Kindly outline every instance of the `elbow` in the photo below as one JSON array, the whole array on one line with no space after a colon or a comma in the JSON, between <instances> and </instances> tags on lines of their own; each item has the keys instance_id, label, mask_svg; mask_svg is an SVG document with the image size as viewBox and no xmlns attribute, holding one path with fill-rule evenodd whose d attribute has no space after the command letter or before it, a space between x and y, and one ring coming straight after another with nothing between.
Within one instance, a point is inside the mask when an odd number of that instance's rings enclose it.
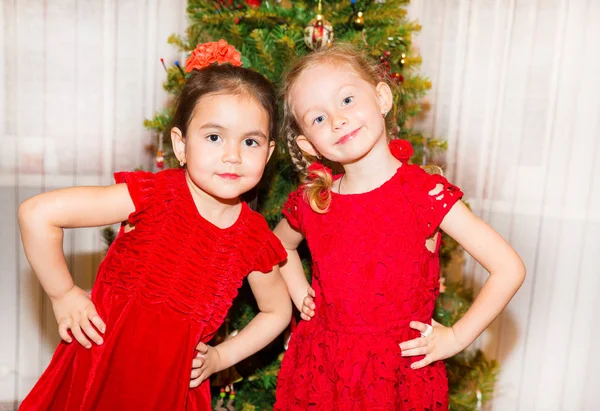
<instances>
[{"instance_id":1,"label":"elbow","mask_svg":"<svg viewBox=\"0 0 600 411\"><path fill-rule=\"evenodd\" d=\"M293 313L291 300L288 298L286 298L285 304L282 305L281 314L282 321L284 324L284 328L288 325L291 320L292 315Z\"/></svg>"},{"instance_id":2,"label":"elbow","mask_svg":"<svg viewBox=\"0 0 600 411\"><path fill-rule=\"evenodd\" d=\"M517 278L519 289L524 282L526 277L526 268L522 260L520 258L519 260L519 264L517 270Z\"/></svg>"},{"instance_id":3,"label":"elbow","mask_svg":"<svg viewBox=\"0 0 600 411\"><path fill-rule=\"evenodd\" d=\"M19 226L22 227L26 226L33 219L36 214L39 214L39 205L36 197L31 197L20 204L18 211L18 218Z\"/></svg>"},{"instance_id":4,"label":"elbow","mask_svg":"<svg viewBox=\"0 0 600 411\"><path fill-rule=\"evenodd\" d=\"M50 205L46 199L43 195L37 195L30 198L21 203L18 209L18 221L21 231L30 227L38 229L46 226L53 225L52 218L52 214Z\"/></svg>"},{"instance_id":5,"label":"elbow","mask_svg":"<svg viewBox=\"0 0 600 411\"><path fill-rule=\"evenodd\" d=\"M525 281L526 275L526 268L522 260L518 256L516 261L515 261L514 265L511 270L512 275L512 279L515 287L515 291L519 289Z\"/></svg>"},{"instance_id":6,"label":"elbow","mask_svg":"<svg viewBox=\"0 0 600 411\"><path fill-rule=\"evenodd\" d=\"M293 312L292 309L292 304L290 299L286 298L285 300L280 303L275 312L278 320L277 322L279 326L280 332L284 330L289 324L291 320Z\"/></svg>"}]
</instances>

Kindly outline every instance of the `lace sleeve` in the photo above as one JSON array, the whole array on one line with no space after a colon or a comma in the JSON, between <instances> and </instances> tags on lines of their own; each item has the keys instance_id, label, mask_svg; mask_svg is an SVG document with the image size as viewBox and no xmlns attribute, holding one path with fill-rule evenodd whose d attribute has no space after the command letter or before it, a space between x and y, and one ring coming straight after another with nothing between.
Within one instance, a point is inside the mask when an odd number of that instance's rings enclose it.
<instances>
[{"instance_id":1,"label":"lace sleeve","mask_svg":"<svg viewBox=\"0 0 600 411\"><path fill-rule=\"evenodd\" d=\"M448 182L446 178L440 175L428 175L424 182L423 189L425 198L423 212L423 220L426 237L432 236L439 227L446 215L457 201L462 198L463 192L456 186Z\"/></svg>"},{"instance_id":2,"label":"lace sleeve","mask_svg":"<svg viewBox=\"0 0 600 411\"><path fill-rule=\"evenodd\" d=\"M411 199L419 225L425 234L426 238L430 237L436 232L446 215L457 201L462 198L463 192L456 186L448 182L446 178L438 174L428 174L421 167L414 165L404 165L410 169L407 169L407 183L405 187L407 197Z\"/></svg>"}]
</instances>

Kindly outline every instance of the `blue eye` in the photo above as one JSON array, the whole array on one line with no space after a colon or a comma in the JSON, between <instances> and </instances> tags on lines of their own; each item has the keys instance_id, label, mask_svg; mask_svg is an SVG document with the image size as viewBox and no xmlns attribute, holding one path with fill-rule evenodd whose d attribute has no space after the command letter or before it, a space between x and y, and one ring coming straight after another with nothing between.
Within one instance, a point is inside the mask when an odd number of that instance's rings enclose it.
<instances>
[{"instance_id":1,"label":"blue eye","mask_svg":"<svg viewBox=\"0 0 600 411\"><path fill-rule=\"evenodd\" d=\"M322 123L325 119L325 116L320 116L316 118L315 118L313 122L314 124L318 124Z\"/></svg>"},{"instance_id":2,"label":"blue eye","mask_svg":"<svg viewBox=\"0 0 600 411\"><path fill-rule=\"evenodd\" d=\"M246 145L248 147L258 147L259 145L259 144L255 139L251 139L249 138L244 140L244 145Z\"/></svg>"},{"instance_id":3,"label":"blue eye","mask_svg":"<svg viewBox=\"0 0 600 411\"><path fill-rule=\"evenodd\" d=\"M344 105L350 104L353 100L354 97L352 96L348 96L350 97L346 97L343 101Z\"/></svg>"},{"instance_id":4,"label":"blue eye","mask_svg":"<svg viewBox=\"0 0 600 411\"><path fill-rule=\"evenodd\" d=\"M212 134L206 137L210 142L214 142L215 143L221 141L222 141L222 139L219 135L215 134Z\"/></svg>"}]
</instances>

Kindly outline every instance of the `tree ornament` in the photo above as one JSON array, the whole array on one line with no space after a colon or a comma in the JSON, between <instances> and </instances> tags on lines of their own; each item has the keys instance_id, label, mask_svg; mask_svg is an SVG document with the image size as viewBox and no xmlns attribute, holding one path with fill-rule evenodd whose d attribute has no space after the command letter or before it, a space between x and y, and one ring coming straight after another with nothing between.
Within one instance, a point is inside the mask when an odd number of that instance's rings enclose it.
<instances>
[{"instance_id":1,"label":"tree ornament","mask_svg":"<svg viewBox=\"0 0 600 411\"><path fill-rule=\"evenodd\" d=\"M360 31L364 29L365 23L365 22L362 10L352 15L352 26L356 31Z\"/></svg>"},{"instance_id":2,"label":"tree ornament","mask_svg":"<svg viewBox=\"0 0 600 411\"><path fill-rule=\"evenodd\" d=\"M161 134L159 133L157 137L157 151L155 159L156 165L156 167L161 171L164 167L164 160L163 143L163 139Z\"/></svg>"},{"instance_id":3,"label":"tree ornament","mask_svg":"<svg viewBox=\"0 0 600 411\"><path fill-rule=\"evenodd\" d=\"M397 83L402 83L404 79L403 80L403 76L400 73L396 72L395 72L391 74L392 79Z\"/></svg>"},{"instance_id":4,"label":"tree ornament","mask_svg":"<svg viewBox=\"0 0 600 411\"><path fill-rule=\"evenodd\" d=\"M315 18L312 19L304 29L304 40L308 48L312 50L319 50L331 46L334 37L333 26L325 19L321 13L321 0L319 0L318 13Z\"/></svg>"},{"instance_id":5,"label":"tree ornament","mask_svg":"<svg viewBox=\"0 0 600 411\"><path fill-rule=\"evenodd\" d=\"M159 149L157 152L156 158L155 159L157 168L161 170L164 168L164 160L163 151ZM161 139L160 136L159 139Z\"/></svg>"},{"instance_id":6,"label":"tree ornament","mask_svg":"<svg viewBox=\"0 0 600 411\"><path fill-rule=\"evenodd\" d=\"M406 54L402 52L401 57L398 62L398 66L402 69L406 61Z\"/></svg>"},{"instance_id":7,"label":"tree ornament","mask_svg":"<svg viewBox=\"0 0 600 411\"><path fill-rule=\"evenodd\" d=\"M364 29L365 23L363 12L359 10L358 12L356 9L356 0L351 0L351 2L353 10L353 14L350 16L349 23L356 31L361 31Z\"/></svg>"}]
</instances>

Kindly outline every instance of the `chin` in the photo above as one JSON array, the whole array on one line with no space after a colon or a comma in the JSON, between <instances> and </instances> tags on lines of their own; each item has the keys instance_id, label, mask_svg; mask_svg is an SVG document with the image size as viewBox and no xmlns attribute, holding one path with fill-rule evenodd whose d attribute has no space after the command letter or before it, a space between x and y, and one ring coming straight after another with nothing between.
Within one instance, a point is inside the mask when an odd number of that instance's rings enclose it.
<instances>
[{"instance_id":1,"label":"chin","mask_svg":"<svg viewBox=\"0 0 600 411\"><path fill-rule=\"evenodd\" d=\"M226 190L228 191L218 191L210 194L214 197L220 200L226 201L230 201L238 199L243 193L238 190L232 191Z\"/></svg>"}]
</instances>

